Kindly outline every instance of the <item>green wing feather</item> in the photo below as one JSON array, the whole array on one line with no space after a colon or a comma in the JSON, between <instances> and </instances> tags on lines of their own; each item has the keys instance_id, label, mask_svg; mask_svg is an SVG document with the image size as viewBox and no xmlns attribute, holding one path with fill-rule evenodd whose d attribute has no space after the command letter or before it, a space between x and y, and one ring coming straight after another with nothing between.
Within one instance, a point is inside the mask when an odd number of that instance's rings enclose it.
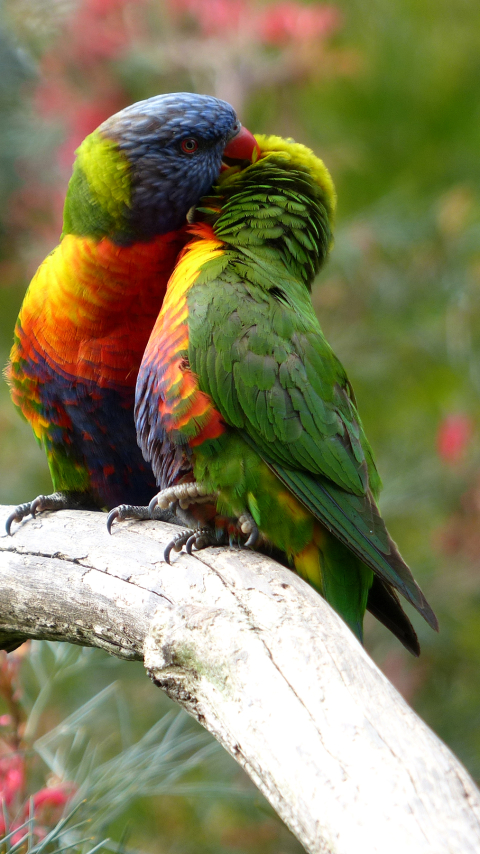
<instances>
[{"instance_id":1,"label":"green wing feather","mask_svg":"<svg viewBox=\"0 0 480 854\"><path fill-rule=\"evenodd\" d=\"M375 503L381 485L345 371L324 338L312 306L309 288L331 245L331 223L335 201L333 187L323 164L301 145L273 139L277 150L241 173L220 181L217 196L203 201L199 215L213 226L216 236L225 242L224 265L220 273L205 265L189 293L189 360L203 391L208 393L227 424L234 426L268 466L309 511L388 586L392 585L408 599L435 629L438 621L389 535ZM380 609L385 598L379 586Z\"/></svg>"},{"instance_id":2,"label":"green wing feather","mask_svg":"<svg viewBox=\"0 0 480 854\"><path fill-rule=\"evenodd\" d=\"M318 520L380 577L400 591L419 611L434 628L437 624L435 616L388 533L374 500L380 483L345 372L323 336L305 288L283 270L263 270L261 284L255 284L255 264L243 255L230 250L230 262L218 279L212 280L207 269L202 272L189 294L189 356L192 369L199 377L201 388L209 394L227 423L239 429L244 437L288 488ZM272 288L266 290L267 279Z\"/></svg>"},{"instance_id":3,"label":"green wing feather","mask_svg":"<svg viewBox=\"0 0 480 854\"><path fill-rule=\"evenodd\" d=\"M204 273L200 275L189 296L190 351L193 356L192 368L202 379L202 386L211 396L226 421L233 426L244 428L270 461L303 469L313 474L324 475L356 495L364 495L370 478L374 490L379 488L379 480L372 459L371 452L361 426L345 372L324 338L314 314L307 291L293 279L287 285L286 276L269 278L270 290L253 285L255 268L242 262L243 281L231 270L240 264L229 263L228 275L222 276L211 287L205 288Z\"/></svg>"}]
</instances>

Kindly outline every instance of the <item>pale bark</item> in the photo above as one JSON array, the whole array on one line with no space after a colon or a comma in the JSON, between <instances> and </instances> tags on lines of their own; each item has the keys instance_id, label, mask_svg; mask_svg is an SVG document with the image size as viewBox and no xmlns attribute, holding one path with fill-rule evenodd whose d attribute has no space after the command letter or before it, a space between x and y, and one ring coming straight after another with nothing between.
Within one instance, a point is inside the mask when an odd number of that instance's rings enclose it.
<instances>
[{"instance_id":1,"label":"pale bark","mask_svg":"<svg viewBox=\"0 0 480 854\"><path fill-rule=\"evenodd\" d=\"M8 643L26 637L47 638L100 647L121 658L142 659L153 680L209 730L240 763L308 851L347 854L469 854L480 851L480 794L462 765L403 700L330 607L303 581L275 562L245 550L209 549L192 556L174 554L172 567L163 563L163 546L178 529L159 523L123 523L108 537L103 514L65 511L29 520L15 528L14 536L0 538L0 642Z\"/></svg>"}]
</instances>

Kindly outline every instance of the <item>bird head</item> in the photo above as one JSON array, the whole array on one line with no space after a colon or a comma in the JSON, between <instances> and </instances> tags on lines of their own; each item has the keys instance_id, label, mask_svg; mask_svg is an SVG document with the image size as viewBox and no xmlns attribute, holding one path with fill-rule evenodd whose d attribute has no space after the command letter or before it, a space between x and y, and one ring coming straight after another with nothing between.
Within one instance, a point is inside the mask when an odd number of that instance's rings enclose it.
<instances>
[{"instance_id":1,"label":"bird head","mask_svg":"<svg viewBox=\"0 0 480 854\"><path fill-rule=\"evenodd\" d=\"M133 104L109 118L85 139L77 151L77 157L67 193L64 215L64 232L97 237L107 236L122 245L138 241L147 241L160 234L177 229L184 224L188 210L209 190L222 169L222 158L225 154L229 162L254 159L258 146L253 136L242 127L232 107L227 103L213 97L188 93L174 93L155 97Z\"/></svg>"}]
</instances>

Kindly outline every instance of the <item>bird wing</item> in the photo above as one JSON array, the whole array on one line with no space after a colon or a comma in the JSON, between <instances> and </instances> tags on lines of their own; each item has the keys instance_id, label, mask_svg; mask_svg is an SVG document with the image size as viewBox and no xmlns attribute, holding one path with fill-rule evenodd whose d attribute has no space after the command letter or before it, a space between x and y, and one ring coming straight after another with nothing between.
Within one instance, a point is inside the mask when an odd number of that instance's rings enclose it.
<instances>
[{"instance_id":1,"label":"bird wing","mask_svg":"<svg viewBox=\"0 0 480 854\"><path fill-rule=\"evenodd\" d=\"M225 422L239 430L286 486L315 516L379 576L399 590L433 626L437 625L435 616L388 533L374 499L380 483L345 371L324 338L305 288L284 271L259 266L240 253L226 249L222 272L205 263L187 295L189 339L188 352L190 367L203 393L207 394Z\"/></svg>"}]
</instances>

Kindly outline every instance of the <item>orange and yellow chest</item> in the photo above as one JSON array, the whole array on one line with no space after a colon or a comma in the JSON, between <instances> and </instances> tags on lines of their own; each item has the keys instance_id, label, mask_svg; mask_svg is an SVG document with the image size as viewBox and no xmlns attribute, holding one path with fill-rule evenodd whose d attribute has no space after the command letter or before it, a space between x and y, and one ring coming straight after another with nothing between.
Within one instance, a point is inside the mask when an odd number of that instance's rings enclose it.
<instances>
[{"instance_id":1,"label":"orange and yellow chest","mask_svg":"<svg viewBox=\"0 0 480 854\"><path fill-rule=\"evenodd\" d=\"M41 265L29 287L17 323L18 344L22 358L28 361L44 360L51 368L67 377L94 381L101 386L134 385L138 369L149 335L160 310L168 282L178 254L187 239L183 231L163 235L147 243L138 243L128 247L118 246L107 239L97 240L66 235L60 244Z\"/></svg>"}]
</instances>

